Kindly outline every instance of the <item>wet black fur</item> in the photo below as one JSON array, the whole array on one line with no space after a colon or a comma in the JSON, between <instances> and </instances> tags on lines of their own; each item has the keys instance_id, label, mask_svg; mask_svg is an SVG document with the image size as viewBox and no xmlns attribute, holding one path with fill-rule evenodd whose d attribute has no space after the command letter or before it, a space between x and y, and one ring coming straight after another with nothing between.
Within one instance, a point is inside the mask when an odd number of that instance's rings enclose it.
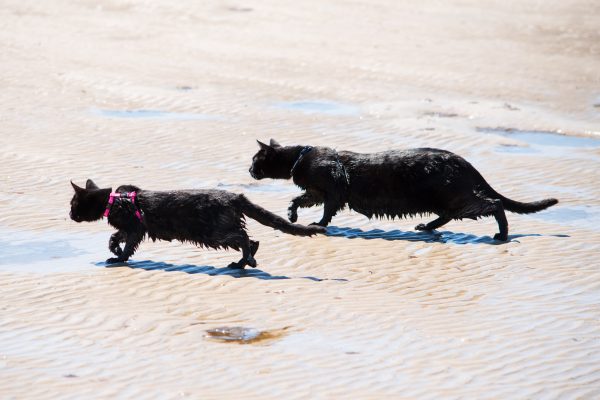
<instances>
[{"instance_id":1,"label":"wet black fur","mask_svg":"<svg viewBox=\"0 0 600 400\"><path fill-rule=\"evenodd\" d=\"M338 211L346 206L368 217L403 217L435 213L438 218L426 224L416 225L416 230L433 230L454 219L475 219L486 216L494 216L498 223L500 232L493 237L498 240L507 241L508 225L504 210L520 213L530 213L539 211L558 203L557 199L549 199L528 203L523 203L509 199L496 192L473 166L461 157L448 151L431 148L421 148L364 154L347 151L338 152L328 147L315 147L301 156L302 151L306 146L282 146L272 139L269 145L259 142L260 149L253 158L250 174L255 178L293 179L294 183L306 191L291 201L288 211L289 221L296 222L298 208L324 204L324 213L317 225L327 226Z\"/></svg>"},{"instance_id":2,"label":"wet black fur","mask_svg":"<svg viewBox=\"0 0 600 400\"><path fill-rule=\"evenodd\" d=\"M276 215L250 202L244 195L218 190L149 191L130 185L118 187L117 192L122 193L136 191L135 205L128 199L115 199L108 218L108 223L118 230L109 240L109 249L116 257L108 259L107 263L124 262L130 258L146 235L153 240L176 240L216 249L224 249L233 248L244 253L240 262L230 264L229 267L242 268L246 265L257 267L254 257L260 242L250 240L246 232L244 215L252 218L263 224L293 235L308 236L324 232L326 228L308 227L290 223ZM75 193L71 201L70 218L77 222L98 220L102 219L112 188L100 189L93 181L88 180L84 189L72 183ZM143 223L135 215L136 205L143 214ZM121 243L125 243L124 249L120 248Z\"/></svg>"}]
</instances>

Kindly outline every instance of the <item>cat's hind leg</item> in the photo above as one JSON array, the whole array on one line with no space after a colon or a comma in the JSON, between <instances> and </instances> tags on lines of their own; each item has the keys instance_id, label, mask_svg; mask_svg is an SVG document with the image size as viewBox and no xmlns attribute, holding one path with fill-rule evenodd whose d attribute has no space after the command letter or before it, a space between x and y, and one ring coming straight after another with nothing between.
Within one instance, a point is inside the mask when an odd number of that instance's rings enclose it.
<instances>
[{"instance_id":1,"label":"cat's hind leg","mask_svg":"<svg viewBox=\"0 0 600 400\"><path fill-rule=\"evenodd\" d=\"M256 253L259 247L259 242L257 241L250 240L250 248L251 254L253 257Z\"/></svg>"},{"instance_id":2,"label":"cat's hind leg","mask_svg":"<svg viewBox=\"0 0 600 400\"><path fill-rule=\"evenodd\" d=\"M444 225L449 222L452 218L444 217L441 216L436 219L426 224L418 224L415 228L415 230L424 231L431 231L436 229Z\"/></svg>"},{"instance_id":3,"label":"cat's hind leg","mask_svg":"<svg viewBox=\"0 0 600 400\"><path fill-rule=\"evenodd\" d=\"M503 205L501 200L481 196L477 196L475 202L471 204L466 208L467 212L457 217L469 218L473 218L481 216L494 216L498 224L499 232L494 235L494 240L504 241L508 241L508 224Z\"/></svg>"},{"instance_id":4,"label":"cat's hind leg","mask_svg":"<svg viewBox=\"0 0 600 400\"><path fill-rule=\"evenodd\" d=\"M316 223L312 223L309 225L317 225L325 227L330 223L332 219L337 213L340 210L344 207L344 203L343 203L336 199L332 196L334 198L326 198L324 202L324 208L323 215L320 221Z\"/></svg>"},{"instance_id":5,"label":"cat's hind leg","mask_svg":"<svg viewBox=\"0 0 600 400\"><path fill-rule=\"evenodd\" d=\"M251 241L245 231L241 230L240 234L236 236L233 240L235 243L230 244L231 247L237 248L241 248L242 252L242 258L237 262L233 262L227 266L229 268L239 269L243 269L247 265L256 269L257 263L253 256L258 249L259 242L255 241Z\"/></svg>"},{"instance_id":6,"label":"cat's hind leg","mask_svg":"<svg viewBox=\"0 0 600 400\"><path fill-rule=\"evenodd\" d=\"M496 204L493 214L498 224L499 228L499 233L495 234L494 237L495 240L504 241L508 241L508 224L503 205L500 199L495 199L491 200Z\"/></svg>"}]
</instances>

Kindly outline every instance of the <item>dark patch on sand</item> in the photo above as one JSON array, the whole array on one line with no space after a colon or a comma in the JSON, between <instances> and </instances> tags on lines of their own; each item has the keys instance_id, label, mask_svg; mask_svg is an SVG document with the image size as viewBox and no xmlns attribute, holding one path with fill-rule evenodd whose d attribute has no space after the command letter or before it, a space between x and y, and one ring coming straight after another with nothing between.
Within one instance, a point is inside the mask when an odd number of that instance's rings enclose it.
<instances>
[{"instance_id":1,"label":"dark patch on sand","mask_svg":"<svg viewBox=\"0 0 600 400\"><path fill-rule=\"evenodd\" d=\"M249 7L237 6L229 6L231 7L227 7L228 12L229 11L236 12L249 12L253 11L253 9Z\"/></svg>"},{"instance_id":2,"label":"dark patch on sand","mask_svg":"<svg viewBox=\"0 0 600 400\"><path fill-rule=\"evenodd\" d=\"M430 111L429 111L423 112L423 116L431 117L444 118L454 118L459 117L459 114L451 112Z\"/></svg>"},{"instance_id":3,"label":"dark patch on sand","mask_svg":"<svg viewBox=\"0 0 600 400\"><path fill-rule=\"evenodd\" d=\"M207 335L204 337L214 340L225 342L244 344L249 344L278 338L284 335L289 327L285 327L281 329L263 331L253 328L243 327L239 327L222 327L206 330Z\"/></svg>"}]
</instances>

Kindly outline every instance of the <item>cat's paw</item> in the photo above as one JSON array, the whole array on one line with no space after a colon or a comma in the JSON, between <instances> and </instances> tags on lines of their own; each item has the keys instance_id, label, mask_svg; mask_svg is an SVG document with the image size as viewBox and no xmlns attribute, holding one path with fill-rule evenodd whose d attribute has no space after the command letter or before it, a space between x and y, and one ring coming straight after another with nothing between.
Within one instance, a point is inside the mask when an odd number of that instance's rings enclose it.
<instances>
[{"instance_id":1,"label":"cat's paw","mask_svg":"<svg viewBox=\"0 0 600 400\"><path fill-rule=\"evenodd\" d=\"M238 262L231 262L227 267L227 268L234 269L244 269L244 265L240 265L240 263Z\"/></svg>"},{"instance_id":2,"label":"cat's paw","mask_svg":"<svg viewBox=\"0 0 600 400\"><path fill-rule=\"evenodd\" d=\"M121 256L123 251L122 250L120 246L114 246L116 247L111 247L109 248L110 252L119 257Z\"/></svg>"},{"instance_id":3,"label":"cat's paw","mask_svg":"<svg viewBox=\"0 0 600 400\"><path fill-rule=\"evenodd\" d=\"M109 264L122 263L127 261L119 257L113 257L111 258L110 258L105 261L107 263L105 264Z\"/></svg>"},{"instance_id":4,"label":"cat's paw","mask_svg":"<svg viewBox=\"0 0 600 400\"><path fill-rule=\"evenodd\" d=\"M428 229L426 225L422 223L420 224L419 224L413 229L420 231L428 231L431 229Z\"/></svg>"},{"instance_id":5,"label":"cat's paw","mask_svg":"<svg viewBox=\"0 0 600 400\"><path fill-rule=\"evenodd\" d=\"M508 239L507 234L504 234L498 233L494 235L494 240L496 240L504 242L508 241Z\"/></svg>"},{"instance_id":6,"label":"cat's paw","mask_svg":"<svg viewBox=\"0 0 600 400\"><path fill-rule=\"evenodd\" d=\"M318 226L325 227L328 225L322 222L312 222L314 223L310 223L309 226Z\"/></svg>"},{"instance_id":7,"label":"cat's paw","mask_svg":"<svg viewBox=\"0 0 600 400\"><path fill-rule=\"evenodd\" d=\"M290 209L292 208L288 209L288 218L291 223L295 223L296 222L298 217L297 215L297 211L294 209Z\"/></svg>"}]
</instances>

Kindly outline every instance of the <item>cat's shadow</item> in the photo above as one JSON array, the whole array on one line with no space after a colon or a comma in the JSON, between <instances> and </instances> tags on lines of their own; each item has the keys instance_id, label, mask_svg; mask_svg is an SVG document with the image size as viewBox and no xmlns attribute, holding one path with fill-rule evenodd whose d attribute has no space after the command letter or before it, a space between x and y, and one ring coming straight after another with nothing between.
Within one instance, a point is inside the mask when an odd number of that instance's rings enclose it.
<instances>
[{"instance_id":1,"label":"cat's shadow","mask_svg":"<svg viewBox=\"0 0 600 400\"><path fill-rule=\"evenodd\" d=\"M362 239L382 239L392 241L398 240L414 242L466 244L478 244L499 245L514 241L518 242L517 238L526 237L542 236L563 237L569 237L569 235L559 234L552 235L532 234L518 234L508 235L508 242L499 241L490 236L479 236L471 234L451 232L449 231L433 231L429 232L423 231L407 231L395 230L387 231L379 229L374 229L366 231L357 228L328 226L326 235L334 237L343 237L351 239L359 238Z\"/></svg>"},{"instance_id":2,"label":"cat's shadow","mask_svg":"<svg viewBox=\"0 0 600 400\"><path fill-rule=\"evenodd\" d=\"M291 277L283 275L272 275L266 272L256 268L237 269L224 267L225 268L219 268L211 266L201 266L190 264L173 264L148 260L143 261L129 261L124 263L108 264L104 262L99 262L95 265L102 266L107 268L126 267L134 269L153 270L160 270L170 272L184 272L188 274L203 274L211 276L224 275L236 278L252 278L264 280L303 279L319 282L329 280L344 282L348 279L338 278L320 278L312 276Z\"/></svg>"}]
</instances>

